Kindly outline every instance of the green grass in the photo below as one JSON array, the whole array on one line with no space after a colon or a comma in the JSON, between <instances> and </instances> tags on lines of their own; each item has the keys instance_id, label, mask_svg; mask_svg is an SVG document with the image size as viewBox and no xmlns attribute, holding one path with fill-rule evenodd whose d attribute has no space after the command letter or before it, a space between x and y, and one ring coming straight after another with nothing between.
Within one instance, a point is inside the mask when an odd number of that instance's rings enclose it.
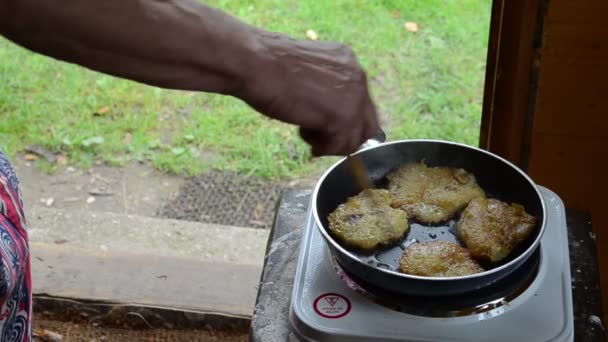
<instances>
[{"instance_id":1,"label":"green grass","mask_svg":"<svg viewBox=\"0 0 608 342\"><path fill-rule=\"evenodd\" d=\"M12 156L32 144L38 144L54 152L67 155L70 162L85 168L97 160L118 166L133 159L148 163L168 172L193 174L211 168L234 170L273 179L306 175L335 158L310 161L307 145L300 140L294 127L263 117L238 100L220 95L163 90L108 76L32 53L0 38L0 147ZM204 2L222 9L254 25L304 39L306 30L314 29L322 40L342 42L352 47L370 76L371 90L382 115L384 127L390 140L413 138L437 138L477 145L491 2L487 0L396 0L392 1L352 0L262 0L242 1L213 0ZM414 21L420 26L417 33L408 32L403 26L405 21ZM100 116L94 113L107 106L110 110Z\"/></svg>"}]
</instances>

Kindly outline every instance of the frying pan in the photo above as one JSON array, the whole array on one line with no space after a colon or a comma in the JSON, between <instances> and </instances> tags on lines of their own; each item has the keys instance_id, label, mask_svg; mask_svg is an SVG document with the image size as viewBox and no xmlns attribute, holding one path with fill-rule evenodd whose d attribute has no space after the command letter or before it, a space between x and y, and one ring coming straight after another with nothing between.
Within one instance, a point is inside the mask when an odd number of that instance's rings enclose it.
<instances>
[{"instance_id":1,"label":"frying pan","mask_svg":"<svg viewBox=\"0 0 608 342\"><path fill-rule=\"evenodd\" d=\"M467 145L441 140L404 140L384 142L385 136L381 132L379 140L369 140L361 150L353 154L369 171L369 176L376 187L385 187L386 175L405 163L424 161L428 166L441 166L462 168L474 174L478 183L485 191L487 196L511 203L518 203L524 206L527 212L536 217L537 222L534 232L524 241L500 264L483 265L486 271L472 275L453 277L425 277L400 273L398 269L400 258L406 248L413 243L435 240L442 240L461 243L458 239L456 220L437 225L425 225L410 221L410 229L401 242L370 255L344 246L334 239L328 229L328 215L349 198L361 192L355 180L355 175L347 158L343 158L330 167L319 180L312 195L313 216L317 227L324 239L332 257L345 271L381 290L400 295L429 297L468 294L496 283L521 267L531 264L526 262L540 246L540 241L545 229L546 218L544 201L534 182L521 170L506 160L490 152Z\"/></svg>"}]
</instances>

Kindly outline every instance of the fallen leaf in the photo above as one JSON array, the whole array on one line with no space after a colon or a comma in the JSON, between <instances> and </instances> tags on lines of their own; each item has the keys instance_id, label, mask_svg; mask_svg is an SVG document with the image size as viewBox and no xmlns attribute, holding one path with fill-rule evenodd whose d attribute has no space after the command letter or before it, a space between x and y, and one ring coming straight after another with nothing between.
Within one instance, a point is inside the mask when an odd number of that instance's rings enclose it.
<instances>
[{"instance_id":1,"label":"fallen leaf","mask_svg":"<svg viewBox=\"0 0 608 342\"><path fill-rule=\"evenodd\" d=\"M260 202L255 208L254 211L253 216L254 214L254 221L262 221L264 213L264 204L263 206Z\"/></svg>"},{"instance_id":2,"label":"fallen leaf","mask_svg":"<svg viewBox=\"0 0 608 342\"><path fill-rule=\"evenodd\" d=\"M392 16L397 19L398 18L400 17L400 14L398 10L393 10L392 12Z\"/></svg>"},{"instance_id":3,"label":"fallen leaf","mask_svg":"<svg viewBox=\"0 0 608 342\"><path fill-rule=\"evenodd\" d=\"M59 342L63 341L63 337L61 334L48 330L44 329L40 331L34 331L34 336L42 340L42 341L51 342Z\"/></svg>"},{"instance_id":4,"label":"fallen leaf","mask_svg":"<svg viewBox=\"0 0 608 342\"><path fill-rule=\"evenodd\" d=\"M306 31L306 36L311 40L315 40L315 41L319 39L319 37L317 33L313 30L310 30L310 29Z\"/></svg>"},{"instance_id":5,"label":"fallen leaf","mask_svg":"<svg viewBox=\"0 0 608 342\"><path fill-rule=\"evenodd\" d=\"M56 161L58 165L63 166L67 164L68 160L67 156L63 155L59 155L58 157L57 155L57 159Z\"/></svg>"},{"instance_id":6,"label":"fallen leaf","mask_svg":"<svg viewBox=\"0 0 608 342\"><path fill-rule=\"evenodd\" d=\"M37 155L29 153L27 153L26 155L25 153L24 159L30 161L34 161L38 159L39 157Z\"/></svg>"},{"instance_id":7,"label":"fallen leaf","mask_svg":"<svg viewBox=\"0 0 608 342\"><path fill-rule=\"evenodd\" d=\"M109 112L110 110L110 108L106 106L101 108L94 113L95 116L100 116L105 114Z\"/></svg>"},{"instance_id":8,"label":"fallen leaf","mask_svg":"<svg viewBox=\"0 0 608 342\"><path fill-rule=\"evenodd\" d=\"M90 204L96 201L95 197L91 196L87 198L86 203L89 204Z\"/></svg>"},{"instance_id":9,"label":"fallen leaf","mask_svg":"<svg viewBox=\"0 0 608 342\"><path fill-rule=\"evenodd\" d=\"M58 239L60 240L55 240L54 243L57 244L63 244L69 241L65 239Z\"/></svg>"},{"instance_id":10,"label":"fallen leaf","mask_svg":"<svg viewBox=\"0 0 608 342\"><path fill-rule=\"evenodd\" d=\"M413 22L406 22L404 26L406 30L411 31L409 32L414 32L414 33L418 31L418 27L417 23Z\"/></svg>"}]
</instances>

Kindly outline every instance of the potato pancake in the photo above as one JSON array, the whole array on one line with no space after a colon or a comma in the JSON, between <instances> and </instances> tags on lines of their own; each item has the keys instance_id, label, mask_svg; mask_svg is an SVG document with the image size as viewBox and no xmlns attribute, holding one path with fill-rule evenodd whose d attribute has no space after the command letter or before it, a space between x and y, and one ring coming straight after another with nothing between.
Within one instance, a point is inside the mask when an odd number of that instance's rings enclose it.
<instances>
[{"instance_id":1,"label":"potato pancake","mask_svg":"<svg viewBox=\"0 0 608 342\"><path fill-rule=\"evenodd\" d=\"M403 273L420 276L437 277L446 277L463 276L482 272L485 270L473 260L469 251L455 243L443 241L426 241L428 242L416 243L406 249L400 261L400 271Z\"/></svg>"},{"instance_id":2,"label":"potato pancake","mask_svg":"<svg viewBox=\"0 0 608 342\"><path fill-rule=\"evenodd\" d=\"M434 224L450 219L459 211L465 208L472 199L480 197L485 197L485 193L477 183L474 175L463 169L444 167L429 167L423 163L411 163L402 166L387 176L389 183L388 187L393 197L392 207L404 209L408 213L408 217L416 219L424 223Z\"/></svg>"},{"instance_id":3,"label":"potato pancake","mask_svg":"<svg viewBox=\"0 0 608 342\"><path fill-rule=\"evenodd\" d=\"M391 207L392 198L389 191L385 189L366 189L357 195L350 198L329 215L329 232L338 240L345 244L363 251L370 252L398 241L406 234L409 229L408 218L406 212Z\"/></svg>"},{"instance_id":4,"label":"potato pancake","mask_svg":"<svg viewBox=\"0 0 608 342\"><path fill-rule=\"evenodd\" d=\"M470 251L474 258L494 262L498 262L506 257L523 241L531 235L536 225L536 219L525 211L523 206L515 203L509 204L496 199L477 198L472 201L463 212L458 223L458 233L459 237Z\"/></svg>"}]
</instances>

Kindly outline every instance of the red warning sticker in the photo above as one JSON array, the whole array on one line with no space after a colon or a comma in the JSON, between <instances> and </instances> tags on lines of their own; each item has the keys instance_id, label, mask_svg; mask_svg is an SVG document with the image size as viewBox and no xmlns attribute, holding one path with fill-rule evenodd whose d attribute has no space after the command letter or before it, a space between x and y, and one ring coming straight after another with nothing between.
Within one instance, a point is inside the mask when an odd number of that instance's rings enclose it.
<instances>
[{"instance_id":1,"label":"red warning sticker","mask_svg":"<svg viewBox=\"0 0 608 342\"><path fill-rule=\"evenodd\" d=\"M313 304L313 308L318 315L325 318L334 319L340 318L346 316L350 312L351 308L351 304L349 300L344 296L336 293L326 293L316 298Z\"/></svg>"}]
</instances>

